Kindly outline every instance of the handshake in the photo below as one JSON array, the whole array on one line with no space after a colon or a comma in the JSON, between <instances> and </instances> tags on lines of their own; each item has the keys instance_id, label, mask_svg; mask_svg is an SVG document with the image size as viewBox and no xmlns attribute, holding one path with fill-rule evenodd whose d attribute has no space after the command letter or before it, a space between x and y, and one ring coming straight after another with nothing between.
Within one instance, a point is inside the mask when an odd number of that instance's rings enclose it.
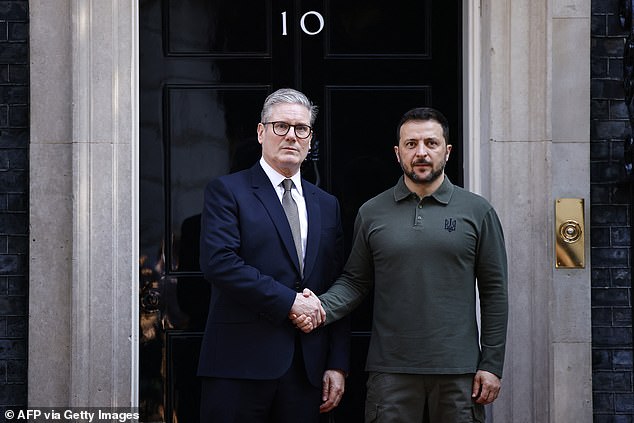
<instances>
[{"instance_id":1,"label":"handshake","mask_svg":"<svg viewBox=\"0 0 634 423\"><path fill-rule=\"evenodd\" d=\"M309 333L321 325L325 323L326 317L325 311L318 297L310 290L305 288L302 293L297 293L295 301L289 313L289 318L296 327L305 333Z\"/></svg>"}]
</instances>

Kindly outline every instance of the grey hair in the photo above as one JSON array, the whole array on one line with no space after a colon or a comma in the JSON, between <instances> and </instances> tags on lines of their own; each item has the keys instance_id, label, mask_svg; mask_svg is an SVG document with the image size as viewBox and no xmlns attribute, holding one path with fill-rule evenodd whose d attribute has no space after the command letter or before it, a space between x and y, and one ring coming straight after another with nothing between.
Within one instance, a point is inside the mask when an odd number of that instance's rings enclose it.
<instances>
[{"instance_id":1,"label":"grey hair","mask_svg":"<svg viewBox=\"0 0 634 423\"><path fill-rule=\"evenodd\" d=\"M312 126L316 119L318 111L318 107L311 102L304 94L296 90L289 88L282 88L270 94L265 100L261 114L261 122L267 122L270 115L272 106L279 104L298 104L307 108L310 113L310 125Z\"/></svg>"}]
</instances>

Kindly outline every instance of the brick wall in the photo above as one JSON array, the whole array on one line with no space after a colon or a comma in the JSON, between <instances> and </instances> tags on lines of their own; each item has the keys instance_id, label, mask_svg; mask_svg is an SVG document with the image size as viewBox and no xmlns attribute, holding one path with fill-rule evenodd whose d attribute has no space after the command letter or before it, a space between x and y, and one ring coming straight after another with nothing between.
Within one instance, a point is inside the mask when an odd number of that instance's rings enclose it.
<instances>
[{"instance_id":1,"label":"brick wall","mask_svg":"<svg viewBox=\"0 0 634 423\"><path fill-rule=\"evenodd\" d=\"M634 213L634 180L630 183L624 170L624 139L632 133L625 104L622 77L624 43L627 32L619 26L619 0L592 0L591 75L591 218L592 309L594 422L634 423L634 379L632 337L631 238L630 213Z\"/></svg>"},{"instance_id":2,"label":"brick wall","mask_svg":"<svg viewBox=\"0 0 634 423\"><path fill-rule=\"evenodd\" d=\"M26 406L27 355L28 255L28 189L29 97L28 0L0 0L0 410L8 406Z\"/></svg>"}]
</instances>

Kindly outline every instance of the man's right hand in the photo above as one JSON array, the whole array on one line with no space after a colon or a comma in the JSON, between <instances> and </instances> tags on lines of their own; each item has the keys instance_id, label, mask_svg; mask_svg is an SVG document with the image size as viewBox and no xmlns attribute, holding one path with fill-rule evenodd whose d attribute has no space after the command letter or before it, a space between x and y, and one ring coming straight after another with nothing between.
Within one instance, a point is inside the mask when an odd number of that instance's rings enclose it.
<instances>
[{"instance_id":1,"label":"man's right hand","mask_svg":"<svg viewBox=\"0 0 634 423\"><path fill-rule=\"evenodd\" d=\"M293 313L289 313L289 318L292 322L295 327L301 330L305 333L310 333L314 328L311 319L305 315L298 316Z\"/></svg>"},{"instance_id":2,"label":"man's right hand","mask_svg":"<svg viewBox=\"0 0 634 423\"><path fill-rule=\"evenodd\" d=\"M311 325L311 330L319 326L325 322L326 315L324 310L318 297L309 290L305 288L302 293L297 293L295 301L289 313L289 317L293 315L296 320L299 317L308 318ZM307 332L306 328L300 328L305 332Z\"/></svg>"}]
</instances>

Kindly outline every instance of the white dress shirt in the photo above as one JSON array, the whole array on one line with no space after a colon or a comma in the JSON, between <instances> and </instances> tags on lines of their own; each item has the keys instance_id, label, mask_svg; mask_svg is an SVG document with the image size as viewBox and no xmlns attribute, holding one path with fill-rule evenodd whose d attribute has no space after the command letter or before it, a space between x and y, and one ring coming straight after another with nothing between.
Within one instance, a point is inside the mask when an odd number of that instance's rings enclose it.
<instances>
[{"instance_id":1,"label":"white dress shirt","mask_svg":"<svg viewBox=\"0 0 634 423\"><path fill-rule=\"evenodd\" d=\"M306 244L308 228L308 218L306 205L303 193L303 188L301 182L301 174L298 170L296 174L289 178L293 181L293 187L291 190L291 196L297 205L300 223L300 229L302 241L302 247L303 259L305 258ZM260 160L260 164L271 182L278 196L281 205L284 190L282 184L283 180L288 178L282 175L270 166L262 157Z\"/></svg>"}]
</instances>

